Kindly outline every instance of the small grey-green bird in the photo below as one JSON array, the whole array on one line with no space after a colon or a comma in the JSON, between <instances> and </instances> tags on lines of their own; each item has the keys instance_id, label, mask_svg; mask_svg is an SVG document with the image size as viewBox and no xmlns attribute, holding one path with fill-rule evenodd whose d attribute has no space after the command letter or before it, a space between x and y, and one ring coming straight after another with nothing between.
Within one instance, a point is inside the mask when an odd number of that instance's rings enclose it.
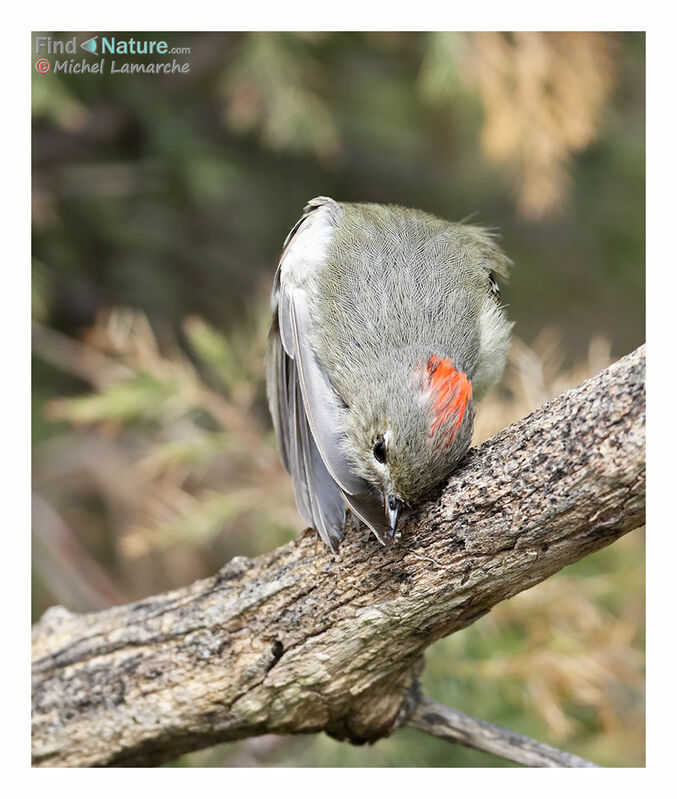
<instances>
[{"instance_id":1,"label":"small grey-green bird","mask_svg":"<svg viewBox=\"0 0 677 799\"><path fill-rule=\"evenodd\" d=\"M343 539L346 509L367 525L382 544L399 536L398 516L447 478L469 448L473 429L473 404L502 376L512 327L501 304L496 276L505 278L511 263L487 230L474 225L444 221L424 212L393 205L339 203L326 196L310 200L284 244L272 292L273 319L266 358L268 400L283 464L291 474L299 513L334 552Z\"/></svg>"}]
</instances>

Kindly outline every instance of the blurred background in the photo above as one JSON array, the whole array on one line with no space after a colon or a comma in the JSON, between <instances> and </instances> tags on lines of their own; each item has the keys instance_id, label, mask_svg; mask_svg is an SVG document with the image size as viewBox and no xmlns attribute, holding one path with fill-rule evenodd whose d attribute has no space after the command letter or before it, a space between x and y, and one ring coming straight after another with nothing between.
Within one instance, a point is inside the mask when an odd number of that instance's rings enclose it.
<instances>
[{"instance_id":1,"label":"blurred background","mask_svg":"<svg viewBox=\"0 0 677 799\"><path fill-rule=\"evenodd\" d=\"M510 284L501 290L516 330L504 381L478 409L475 441L482 440L644 342L644 207L645 45L643 33L176 33L151 35L190 50L186 75L33 74L33 617L55 603L83 612L140 598L211 574L236 554L256 555L290 540L301 530L289 479L279 463L265 403L262 361L269 320L268 297L282 241L309 198L325 193L339 200L397 203L494 227L515 264ZM638 531L494 609L486 618L430 648L422 683L428 696L476 716L507 726L608 766L644 765L644 531ZM503 766L504 761L405 730L372 746L356 748L323 736L267 736L183 756L173 766Z\"/></svg>"}]
</instances>

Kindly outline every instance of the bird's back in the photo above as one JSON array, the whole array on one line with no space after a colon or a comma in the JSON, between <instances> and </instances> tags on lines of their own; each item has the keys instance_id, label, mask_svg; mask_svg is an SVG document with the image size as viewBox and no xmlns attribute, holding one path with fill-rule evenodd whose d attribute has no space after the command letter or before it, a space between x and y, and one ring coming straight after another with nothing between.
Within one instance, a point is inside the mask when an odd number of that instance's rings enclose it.
<instances>
[{"instance_id":1,"label":"bird's back","mask_svg":"<svg viewBox=\"0 0 677 799\"><path fill-rule=\"evenodd\" d=\"M374 363L374 353L378 353L381 361L396 357L400 363L425 357L423 350L452 358L457 367L472 379L481 364L483 344L483 307L491 308L492 272L504 273L509 262L482 228L444 221L424 212L393 206L341 203L340 221L330 241L326 261L315 273L309 286L313 313L313 346L320 360L331 375L336 388L347 403L384 364Z\"/></svg>"}]
</instances>

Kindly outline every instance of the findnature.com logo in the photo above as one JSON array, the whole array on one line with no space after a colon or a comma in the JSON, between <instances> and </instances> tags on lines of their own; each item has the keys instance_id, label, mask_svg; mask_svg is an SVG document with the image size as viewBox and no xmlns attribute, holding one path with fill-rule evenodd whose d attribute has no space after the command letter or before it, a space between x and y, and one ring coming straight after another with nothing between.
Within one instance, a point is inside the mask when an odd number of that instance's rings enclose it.
<instances>
[{"instance_id":1,"label":"findnature.com logo","mask_svg":"<svg viewBox=\"0 0 677 799\"><path fill-rule=\"evenodd\" d=\"M59 60L58 56L75 56L78 52L77 36L67 39L55 38L38 34L35 38L35 54L42 57L35 62L35 69L43 74L51 70L68 74L88 73L127 74L143 73L148 74L161 74L185 73L190 71L190 64L173 58L169 61L160 61L161 56L188 55L192 52L190 47L171 47L167 41L160 39L138 39L131 37L106 36L96 35L87 39L79 44L80 48L89 54L100 56L113 55L132 55L156 57L154 61L122 62L102 57L96 62L85 58L77 59L72 57ZM57 56L53 62L43 56Z\"/></svg>"}]
</instances>

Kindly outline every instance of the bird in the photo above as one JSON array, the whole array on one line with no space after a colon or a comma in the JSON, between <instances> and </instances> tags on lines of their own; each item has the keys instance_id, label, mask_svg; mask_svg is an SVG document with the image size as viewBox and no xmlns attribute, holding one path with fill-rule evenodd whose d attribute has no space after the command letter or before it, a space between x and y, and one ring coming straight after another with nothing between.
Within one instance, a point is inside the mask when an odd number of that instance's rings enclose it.
<instances>
[{"instance_id":1,"label":"bird","mask_svg":"<svg viewBox=\"0 0 677 799\"><path fill-rule=\"evenodd\" d=\"M334 553L345 536L346 512L367 526L383 546L401 537L398 521L449 477L471 445L475 403L499 380L505 365L513 325L502 306L497 278L506 278L512 262L502 251L492 230L471 223L446 221L426 212L395 205L338 202L324 195L311 199L284 242L272 289L272 320L265 357L267 397L281 460L291 476L298 512Z\"/></svg>"}]
</instances>

